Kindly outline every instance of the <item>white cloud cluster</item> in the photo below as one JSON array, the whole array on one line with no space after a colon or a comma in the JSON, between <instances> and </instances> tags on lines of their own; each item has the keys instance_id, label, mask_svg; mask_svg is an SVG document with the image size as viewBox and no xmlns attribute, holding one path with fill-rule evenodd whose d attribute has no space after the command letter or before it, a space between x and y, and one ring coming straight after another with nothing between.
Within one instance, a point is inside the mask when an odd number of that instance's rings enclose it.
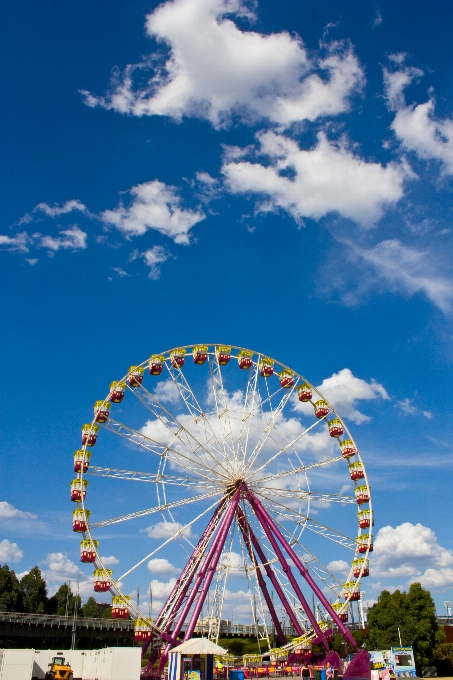
<instances>
[{"instance_id":1,"label":"white cloud cluster","mask_svg":"<svg viewBox=\"0 0 453 680\"><path fill-rule=\"evenodd\" d=\"M159 539L166 539L177 534L185 525L178 522L172 522L163 520L144 529L144 531L150 538ZM188 538L192 537L192 531L190 526L182 532L182 535Z\"/></svg>"},{"instance_id":2,"label":"white cloud cluster","mask_svg":"<svg viewBox=\"0 0 453 680\"><path fill-rule=\"evenodd\" d=\"M374 543L374 551L370 565L373 575L382 578L408 578L410 582L419 582L426 588L441 588L453 585L453 552L439 545L436 535L433 530L419 523L414 525L408 521L396 527L387 526L380 528Z\"/></svg>"},{"instance_id":3,"label":"white cloud cluster","mask_svg":"<svg viewBox=\"0 0 453 680\"><path fill-rule=\"evenodd\" d=\"M167 185L157 180L134 186L130 191L133 199L127 208L121 203L115 210L107 210L101 213L101 218L104 223L116 227L127 237L145 234L148 230L153 229L173 239L175 243L184 244L190 244L190 229L206 217L202 211L196 211L180 208L181 200L176 187ZM152 267L168 258L162 259L165 252L152 249L144 259Z\"/></svg>"},{"instance_id":4,"label":"white cloud cluster","mask_svg":"<svg viewBox=\"0 0 453 680\"><path fill-rule=\"evenodd\" d=\"M176 567L170 563L167 559L163 558L152 558L147 565L149 571L154 574L169 576L180 575L181 570Z\"/></svg>"},{"instance_id":5,"label":"white cloud cluster","mask_svg":"<svg viewBox=\"0 0 453 680\"><path fill-rule=\"evenodd\" d=\"M435 305L445 313L450 310L453 299L453 278L441 274L439 270L439 262L434 255L411 246L406 246L398 239L390 239L381 242L370 248L362 248L356 245L351 245L353 252L373 268L377 276L378 281L391 290L401 291L409 297L421 292Z\"/></svg>"},{"instance_id":6,"label":"white cloud cluster","mask_svg":"<svg viewBox=\"0 0 453 680\"><path fill-rule=\"evenodd\" d=\"M414 405L411 399L407 398L396 402L395 407L400 409L405 415L416 415L419 413L419 409ZM422 410L421 412L424 417L428 419L432 419L433 415L431 412Z\"/></svg>"},{"instance_id":7,"label":"white cloud cluster","mask_svg":"<svg viewBox=\"0 0 453 680\"><path fill-rule=\"evenodd\" d=\"M104 566L113 566L119 564L119 559L112 555L111 556L101 557L102 562Z\"/></svg>"},{"instance_id":8,"label":"white cloud cluster","mask_svg":"<svg viewBox=\"0 0 453 680\"><path fill-rule=\"evenodd\" d=\"M341 113L349 108L349 96L363 85L363 72L349 44L335 42L323 47L326 53L322 58L310 59L299 37L285 32L267 35L239 29L231 17L253 17L246 0L174 0L163 3L147 16L146 27L148 35L168 47L168 57L163 64L155 56L138 64L127 66L123 73L114 77L110 94L104 97L96 97L86 91L82 91L88 106L98 106L138 116L149 115L166 115L180 121L183 116L193 116L208 120L216 127L227 124L234 115L246 121L264 119L286 126L303 119L312 121L319 117ZM151 67L153 74L142 87L134 85L134 78L148 72Z\"/></svg>"},{"instance_id":9,"label":"white cloud cluster","mask_svg":"<svg viewBox=\"0 0 453 680\"><path fill-rule=\"evenodd\" d=\"M39 247L43 247L49 249L50 251L55 252L61 249L77 250L86 248L87 233L81 230L77 225L73 225L73 226L59 232L59 236L57 237L46 236L42 237L39 243Z\"/></svg>"},{"instance_id":10,"label":"white cloud cluster","mask_svg":"<svg viewBox=\"0 0 453 680\"><path fill-rule=\"evenodd\" d=\"M175 384L173 380L170 378L166 380L159 381L154 391L154 394L159 401L166 403L175 404L179 402L181 398L178 388Z\"/></svg>"},{"instance_id":11,"label":"white cloud cluster","mask_svg":"<svg viewBox=\"0 0 453 680\"><path fill-rule=\"evenodd\" d=\"M389 396L384 387L373 379L369 382L355 376L349 368L344 368L323 381L317 388L320 392L338 411L341 416L349 419L357 424L361 424L370 420L370 417L359 411L357 407L357 403L362 400L389 399ZM304 404L300 402L295 398L293 404L294 410L312 414L312 406L309 404Z\"/></svg>"},{"instance_id":12,"label":"white cloud cluster","mask_svg":"<svg viewBox=\"0 0 453 680\"><path fill-rule=\"evenodd\" d=\"M228 190L235 194L256 194L264 198L258 209L265 211L281 208L287 212L299 223L306 217L317 220L331 213L337 213L354 221L366 229L372 226L380 219L386 206L396 203L403 195L403 182L406 171L403 166L390 164L385 167L378 163L368 162L358 157L342 143L334 143L328 140L324 133L319 133L316 146L310 150L300 149L295 141L285 136L268 131L258 134L259 154L267 159L267 164L255 163L240 159L251 150L247 148L242 154L237 149L233 149L233 157L227 155L222 169Z\"/></svg>"},{"instance_id":13,"label":"white cloud cluster","mask_svg":"<svg viewBox=\"0 0 453 680\"><path fill-rule=\"evenodd\" d=\"M453 174L453 119L449 118L441 119L435 116L435 102L433 97L419 105L407 105L404 96L404 89L416 78L422 77L423 73L420 69L404 65L404 55L392 55L392 70L384 68L384 85L389 109L396 112L391 128L404 149L415 152L420 158L437 160L441 163L444 174Z\"/></svg>"},{"instance_id":14,"label":"white cloud cluster","mask_svg":"<svg viewBox=\"0 0 453 680\"><path fill-rule=\"evenodd\" d=\"M18 233L11 237L7 235L0 235L0 246L4 246L6 250L14 252L16 251L25 253L29 252L29 246L33 239L24 231L23 232Z\"/></svg>"},{"instance_id":15,"label":"white cloud cluster","mask_svg":"<svg viewBox=\"0 0 453 680\"><path fill-rule=\"evenodd\" d=\"M5 246L6 250L28 253L31 245L42 248L47 248L51 254L61 249L70 250L78 250L87 248L87 233L81 230L76 224L66 229L60 230L59 235L56 237L47 235L43 236L39 233L35 233L30 235L24 231L19 233L12 237L5 235L0 235L0 246ZM35 258L26 260L31 264L35 264L38 260Z\"/></svg>"},{"instance_id":16,"label":"white cloud cluster","mask_svg":"<svg viewBox=\"0 0 453 680\"><path fill-rule=\"evenodd\" d=\"M20 510L16 508L11 504L5 501L0 501L0 521L5 520L19 520L36 519L37 516L35 514L25 511Z\"/></svg>"},{"instance_id":17,"label":"white cloud cluster","mask_svg":"<svg viewBox=\"0 0 453 680\"><path fill-rule=\"evenodd\" d=\"M141 255L149 269L148 277L156 281L160 276L160 269L159 265L164 263L171 257L171 253L162 246L155 245L152 248L145 251Z\"/></svg>"},{"instance_id":18,"label":"white cloud cluster","mask_svg":"<svg viewBox=\"0 0 453 680\"><path fill-rule=\"evenodd\" d=\"M3 539L0 543L0 563L17 563L21 561L23 555L23 551L19 547L17 543L9 541L8 539Z\"/></svg>"},{"instance_id":19,"label":"white cloud cluster","mask_svg":"<svg viewBox=\"0 0 453 680\"><path fill-rule=\"evenodd\" d=\"M47 216L53 218L75 211L81 212L85 214L89 214L87 207L78 199L71 199L61 205L57 204L51 206L44 202L38 204L31 212L26 214L19 220L18 225L26 224L36 219L35 214L39 212L43 213Z\"/></svg>"}]
</instances>

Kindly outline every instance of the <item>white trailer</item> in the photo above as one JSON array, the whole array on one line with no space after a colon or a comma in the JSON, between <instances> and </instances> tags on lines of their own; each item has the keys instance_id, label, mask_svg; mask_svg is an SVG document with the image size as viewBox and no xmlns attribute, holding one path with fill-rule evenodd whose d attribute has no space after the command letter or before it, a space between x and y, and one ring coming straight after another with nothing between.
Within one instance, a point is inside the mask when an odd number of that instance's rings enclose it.
<instances>
[{"instance_id":1,"label":"white trailer","mask_svg":"<svg viewBox=\"0 0 453 680\"><path fill-rule=\"evenodd\" d=\"M34 653L34 649L0 649L0 680L30 680L32 676Z\"/></svg>"},{"instance_id":2,"label":"white trailer","mask_svg":"<svg viewBox=\"0 0 453 680\"><path fill-rule=\"evenodd\" d=\"M55 650L34 650L34 657L33 670L31 680L44 680L46 672L49 670L49 665L53 657L59 656L63 656L66 662L71 666L73 673L73 680L82 680L83 674L84 658L87 653L86 651L78 650L65 650L57 649Z\"/></svg>"},{"instance_id":3,"label":"white trailer","mask_svg":"<svg viewBox=\"0 0 453 680\"><path fill-rule=\"evenodd\" d=\"M141 667L141 648L137 647L116 647L99 650L86 651L85 658L83 676L83 680L139 680Z\"/></svg>"}]
</instances>

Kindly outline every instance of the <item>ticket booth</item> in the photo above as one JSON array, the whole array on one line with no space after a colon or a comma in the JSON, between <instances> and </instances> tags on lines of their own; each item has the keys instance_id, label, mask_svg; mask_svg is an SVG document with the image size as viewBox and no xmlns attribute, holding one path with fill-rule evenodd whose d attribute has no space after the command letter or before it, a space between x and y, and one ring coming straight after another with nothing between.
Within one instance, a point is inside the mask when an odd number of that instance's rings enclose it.
<instances>
[{"instance_id":1,"label":"ticket booth","mask_svg":"<svg viewBox=\"0 0 453 680\"><path fill-rule=\"evenodd\" d=\"M206 638L193 638L184 642L169 652L169 665L168 680L214 680L214 657L223 656L227 654L227 650L214 643Z\"/></svg>"}]
</instances>

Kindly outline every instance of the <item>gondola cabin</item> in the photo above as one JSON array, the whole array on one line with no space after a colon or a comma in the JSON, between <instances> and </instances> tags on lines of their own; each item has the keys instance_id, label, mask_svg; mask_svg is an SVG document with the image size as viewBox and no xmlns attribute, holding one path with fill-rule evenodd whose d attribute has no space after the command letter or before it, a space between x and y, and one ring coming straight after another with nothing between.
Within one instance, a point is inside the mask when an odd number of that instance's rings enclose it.
<instances>
[{"instance_id":1,"label":"gondola cabin","mask_svg":"<svg viewBox=\"0 0 453 680\"><path fill-rule=\"evenodd\" d=\"M355 578L361 577L365 577L369 576L369 561L364 558L360 558L353 560L352 564L353 574Z\"/></svg>"},{"instance_id":2,"label":"gondola cabin","mask_svg":"<svg viewBox=\"0 0 453 680\"><path fill-rule=\"evenodd\" d=\"M110 387L110 391L109 400L114 403L121 403L124 397L126 386L126 382L120 382L116 381L111 383Z\"/></svg>"},{"instance_id":3,"label":"gondola cabin","mask_svg":"<svg viewBox=\"0 0 453 680\"><path fill-rule=\"evenodd\" d=\"M253 363L253 358L252 360L253 355L251 351L247 350L241 350L238 354L238 364L239 368L243 370L247 370L251 367Z\"/></svg>"},{"instance_id":4,"label":"gondola cabin","mask_svg":"<svg viewBox=\"0 0 453 680\"><path fill-rule=\"evenodd\" d=\"M231 347L227 346L217 346L216 349L216 354L218 362L221 366L228 364L230 360L231 356Z\"/></svg>"},{"instance_id":5,"label":"gondola cabin","mask_svg":"<svg viewBox=\"0 0 453 680\"><path fill-rule=\"evenodd\" d=\"M338 618L343 622L347 622L348 620L348 616L347 605L344 604L346 603L339 602L337 603L332 604L332 608L336 611ZM343 609L343 611L339 610Z\"/></svg>"},{"instance_id":6,"label":"gondola cabin","mask_svg":"<svg viewBox=\"0 0 453 680\"><path fill-rule=\"evenodd\" d=\"M355 481L356 480L365 478L364 477L364 472L362 463L359 461L355 462L348 465L348 468L351 480Z\"/></svg>"},{"instance_id":7,"label":"gondola cabin","mask_svg":"<svg viewBox=\"0 0 453 680\"><path fill-rule=\"evenodd\" d=\"M73 531L82 533L87 531L88 526L88 522L91 512L91 511L84 509L79 508L73 511Z\"/></svg>"},{"instance_id":8,"label":"gondola cabin","mask_svg":"<svg viewBox=\"0 0 453 680\"><path fill-rule=\"evenodd\" d=\"M274 362L271 358L265 357L259 361L259 367L260 375L265 378L269 378L273 374L274 370Z\"/></svg>"},{"instance_id":9,"label":"gondola cabin","mask_svg":"<svg viewBox=\"0 0 453 680\"><path fill-rule=\"evenodd\" d=\"M141 619L137 619L134 623L134 642L145 642L151 640L151 628L149 623L145 620Z\"/></svg>"},{"instance_id":10,"label":"gondola cabin","mask_svg":"<svg viewBox=\"0 0 453 680\"><path fill-rule=\"evenodd\" d=\"M83 470L84 474L88 470L89 466L89 460L91 456L91 451L80 449L82 450L77 450L74 454L74 472L79 473Z\"/></svg>"},{"instance_id":11,"label":"gondola cabin","mask_svg":"<svg viewBox=\"0 0 453 680\"><path fill-rule=\"evenodd\" d=\"M170 352L170 360L172 368L180 368L184 365L185 359L186 350L183 348L176 348Z\"/></svg>"},{"instance_id":12,"label":"gondola cabin","mask_svg":"<svg viewBox=\"0 0 453 680\"><path fill-rule=\"evenodd\" d=\"M80 548L80 561L84 563L93 563L96 558L97 548L100 542L96 540L90 540L86 539L81 541Z\"/></svg>"},{"instance_id":13,"label":"gondola cabin","mask_svg":"<svg viewBox=\"0 0 453 680\"><path fill-rule=\"evenodd\" d=\"M104 423L108 421L111 406L110 402L100 400L95 402L94 407L94 417L96 422L100 423Z\"/></svg>"},{"instance_id":14,"label":"gondola cabin","mask_svg":"<svg viewBox=\"0 0 453 680\"><path fill-rule=\"evenodd\" d=\"M287 369L283 369L279 374L280 386L283 388L290 388L294 385L295 381L295 377L293 372L291 370Z\"/></svg>"},{"instance_id":15,"label":"gondola cabin","mask_svg":"<svg viewBox=\"0 0 453 680\"><path fill-rule=\"evenodd\" d=\"M162 372L165 359L163 355L151 355L148 366L150 375L159 376Z\"/></svg>"},{"instance_id":16,"label":"gondola cabin","mask_svg":"<svg viewBox=\"0 0 453 680\"><path fill-rule=\"evenodd\" d=\"M144 367L140 366L131 366L128 371L127 382L130 387L135 388L140 386L143 381Z\"/></svg>"},{"instance_id":17,"label":"gondola cabin","mask_svg":"<svg viewBox=\"0 0 453 680\"><path fill-rule=\"evenodd\" d=\"M70 497L71 501L76 502L81 502L82 498L85 499L88 482L87 480L78 479L74 479L71 483L70 488Z\"/></svg>"},{"instance_id":18,"label":"gondola cabin","mask_svg":"<svg viewBox=\"0 0 453 680\"><path fill-rule=\"evenodd\" d=\"M128 606L131 598L127 596L123 597L119 596L114 596L112 599L112 606L111 608L112 618L117 619L127 619L129 616L129 611Z\"/></svg>"},{"instance_id":19,"label":"gondola cabin","mask_svg":"<svg viewBox=\"0 0 453 680\"><path fill-rule=\"evenodd\" d=\"M304 402L309 402L312 398L312 388L306 383L303 384L298 386L297 390L298 396L299 401Z\"/></svg>"},{"instance_id":20,"label":"gondola cabin","mask_svg":"<svg viewBox=\"0 0 453 680\"><path fill-rule=\"evenodd\" d=\"M96 442L99 429L99 426L92 424L85 424L82 428L82 446L86 445L87 446L94 446Z\"/></svg>"},{"instance_id":21,"label":"gondola cabin","mask_svg":"<svg viewBox=\"0 0 453 680\"><path fill-rule=\"evenodd\" d=\"M314 403L315 415L317 419L322 418L328 415L329 411L328 403L324 400L319 400Z\"/></svg>"},{"instance_id":22,"label":"gondola cabin","mask_svg":"<svg viewBox=\"0 0 453 680\"><path fill-rule=\"evenodd\" d=\"M357 581L352 581L344 584L343 589L343 596L346 601L356 601L360 600L360 583Z\"/></svg>"},{"instance_id":23,"label":"gondola cabin","mask_svg":"<svg viewBox=\"0 0 453 680\"><path fill-rule=\"evenodd\" d=\"M359 505L369 502L370 498L370 496L369 489L367 485L362 485L355 488L355 492L356 500Z\"/></svg>"},{"instance_id":24,"label":"gondola cabin","mask_svg":"<svg viewBox=\"0 0 453 680\"><path fill-rule=\"evenodd\" d=\"M358 553L366 553L367 551L372 552L373 550L372 536L369 534L362 534L355 539L358 545Z\"/></svg>"},{"instance_id":25,"label":"gondola cabin","mask_svg":"<svg viewBox=\"0 0 453 680\"><path fill-rule=\"evenodd\" d=\"M347 458L351 457L357 453L357 450L353 443L351 439L346 439L342 441L339 441L340 450L343 457L347 459Z\"/></svg>"},{"instance_id":26,"label":"gondola cabin","mask_svg":"<svg viewBox=\"0 0 453 680\"><path fill-rule=\"evenodd\" d=\"M342 423L340 419L336 418L335 418L330 421L328 421L329 435L336 438L342 435L344 431Z\"/></svg>"},{"instance_id":27,"label":"gondola cabin","mask_svg":"<svg viewBox=\"0 0 453 680\"><path fill-rule=\"evenodd\" d=\"M111 581L112 571L108 569L96 569L94 572L94 592L106 592L110 589L111 585Z\"/></svg>"},{"instance_id":28,"label":"gondola cabin","mask_svg":"<svg viewBox=\"0 0 453 680\"><path fill-rule=\"evenodd\" d=\"M208 355L208 346L201 345L193 348L192 354L193 358L193 362L198 365L202 365L206 362Z\"/></svg>"},{"instance_id":29,"label":"gondola cabin","mask_svg":"<svg viewBox=\"0 0 453 680\"><path fill-rule=\"evenodd\" d=\"M368 509L358 511L357 515L360 528L369 528L370 526L374 526L374 520L372 516L372 511Z\"/></svg>"}]
</instances>

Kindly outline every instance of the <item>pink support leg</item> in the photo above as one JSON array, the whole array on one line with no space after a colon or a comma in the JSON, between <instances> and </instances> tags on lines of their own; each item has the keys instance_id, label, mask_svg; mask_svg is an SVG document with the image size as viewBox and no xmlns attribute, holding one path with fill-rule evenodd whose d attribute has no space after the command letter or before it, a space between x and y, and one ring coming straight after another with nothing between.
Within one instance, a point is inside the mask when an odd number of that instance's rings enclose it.
<instances>
[{"instance_id":1,"label":"pink support leg","mask_svg":"<svg viewBox=\"0 0 453 680\"><path fill-rule=\"evenodd\" d=\"M356 642L351 633L340 619L335 611L330 604L325 596L317 585L314 580L293 549L286 540L283 535L263 507L261 502L248 490L248 498L261 522L261 517L274 533L287 552L290 557L294 562L303 577L314 592L340 630L344 638L354 647L356 647Z\"/></svg>"},{"instance_id":2,"label":"pink support leg","mask_svg":"<svg viewBox=\"0 0 453 680\"><path fill-rule=\"evenodd\" d=\"M248 498L271 544L273 549L277 556L284 571L305 611L305 612L322 643L328 652L329 646L322 631L301 590L292 572L291 568L285 559L273 533L273 529L267 521L267 517L263 510L261 505L254 495L249 490Z\"/></svg>"}]
</instances>

